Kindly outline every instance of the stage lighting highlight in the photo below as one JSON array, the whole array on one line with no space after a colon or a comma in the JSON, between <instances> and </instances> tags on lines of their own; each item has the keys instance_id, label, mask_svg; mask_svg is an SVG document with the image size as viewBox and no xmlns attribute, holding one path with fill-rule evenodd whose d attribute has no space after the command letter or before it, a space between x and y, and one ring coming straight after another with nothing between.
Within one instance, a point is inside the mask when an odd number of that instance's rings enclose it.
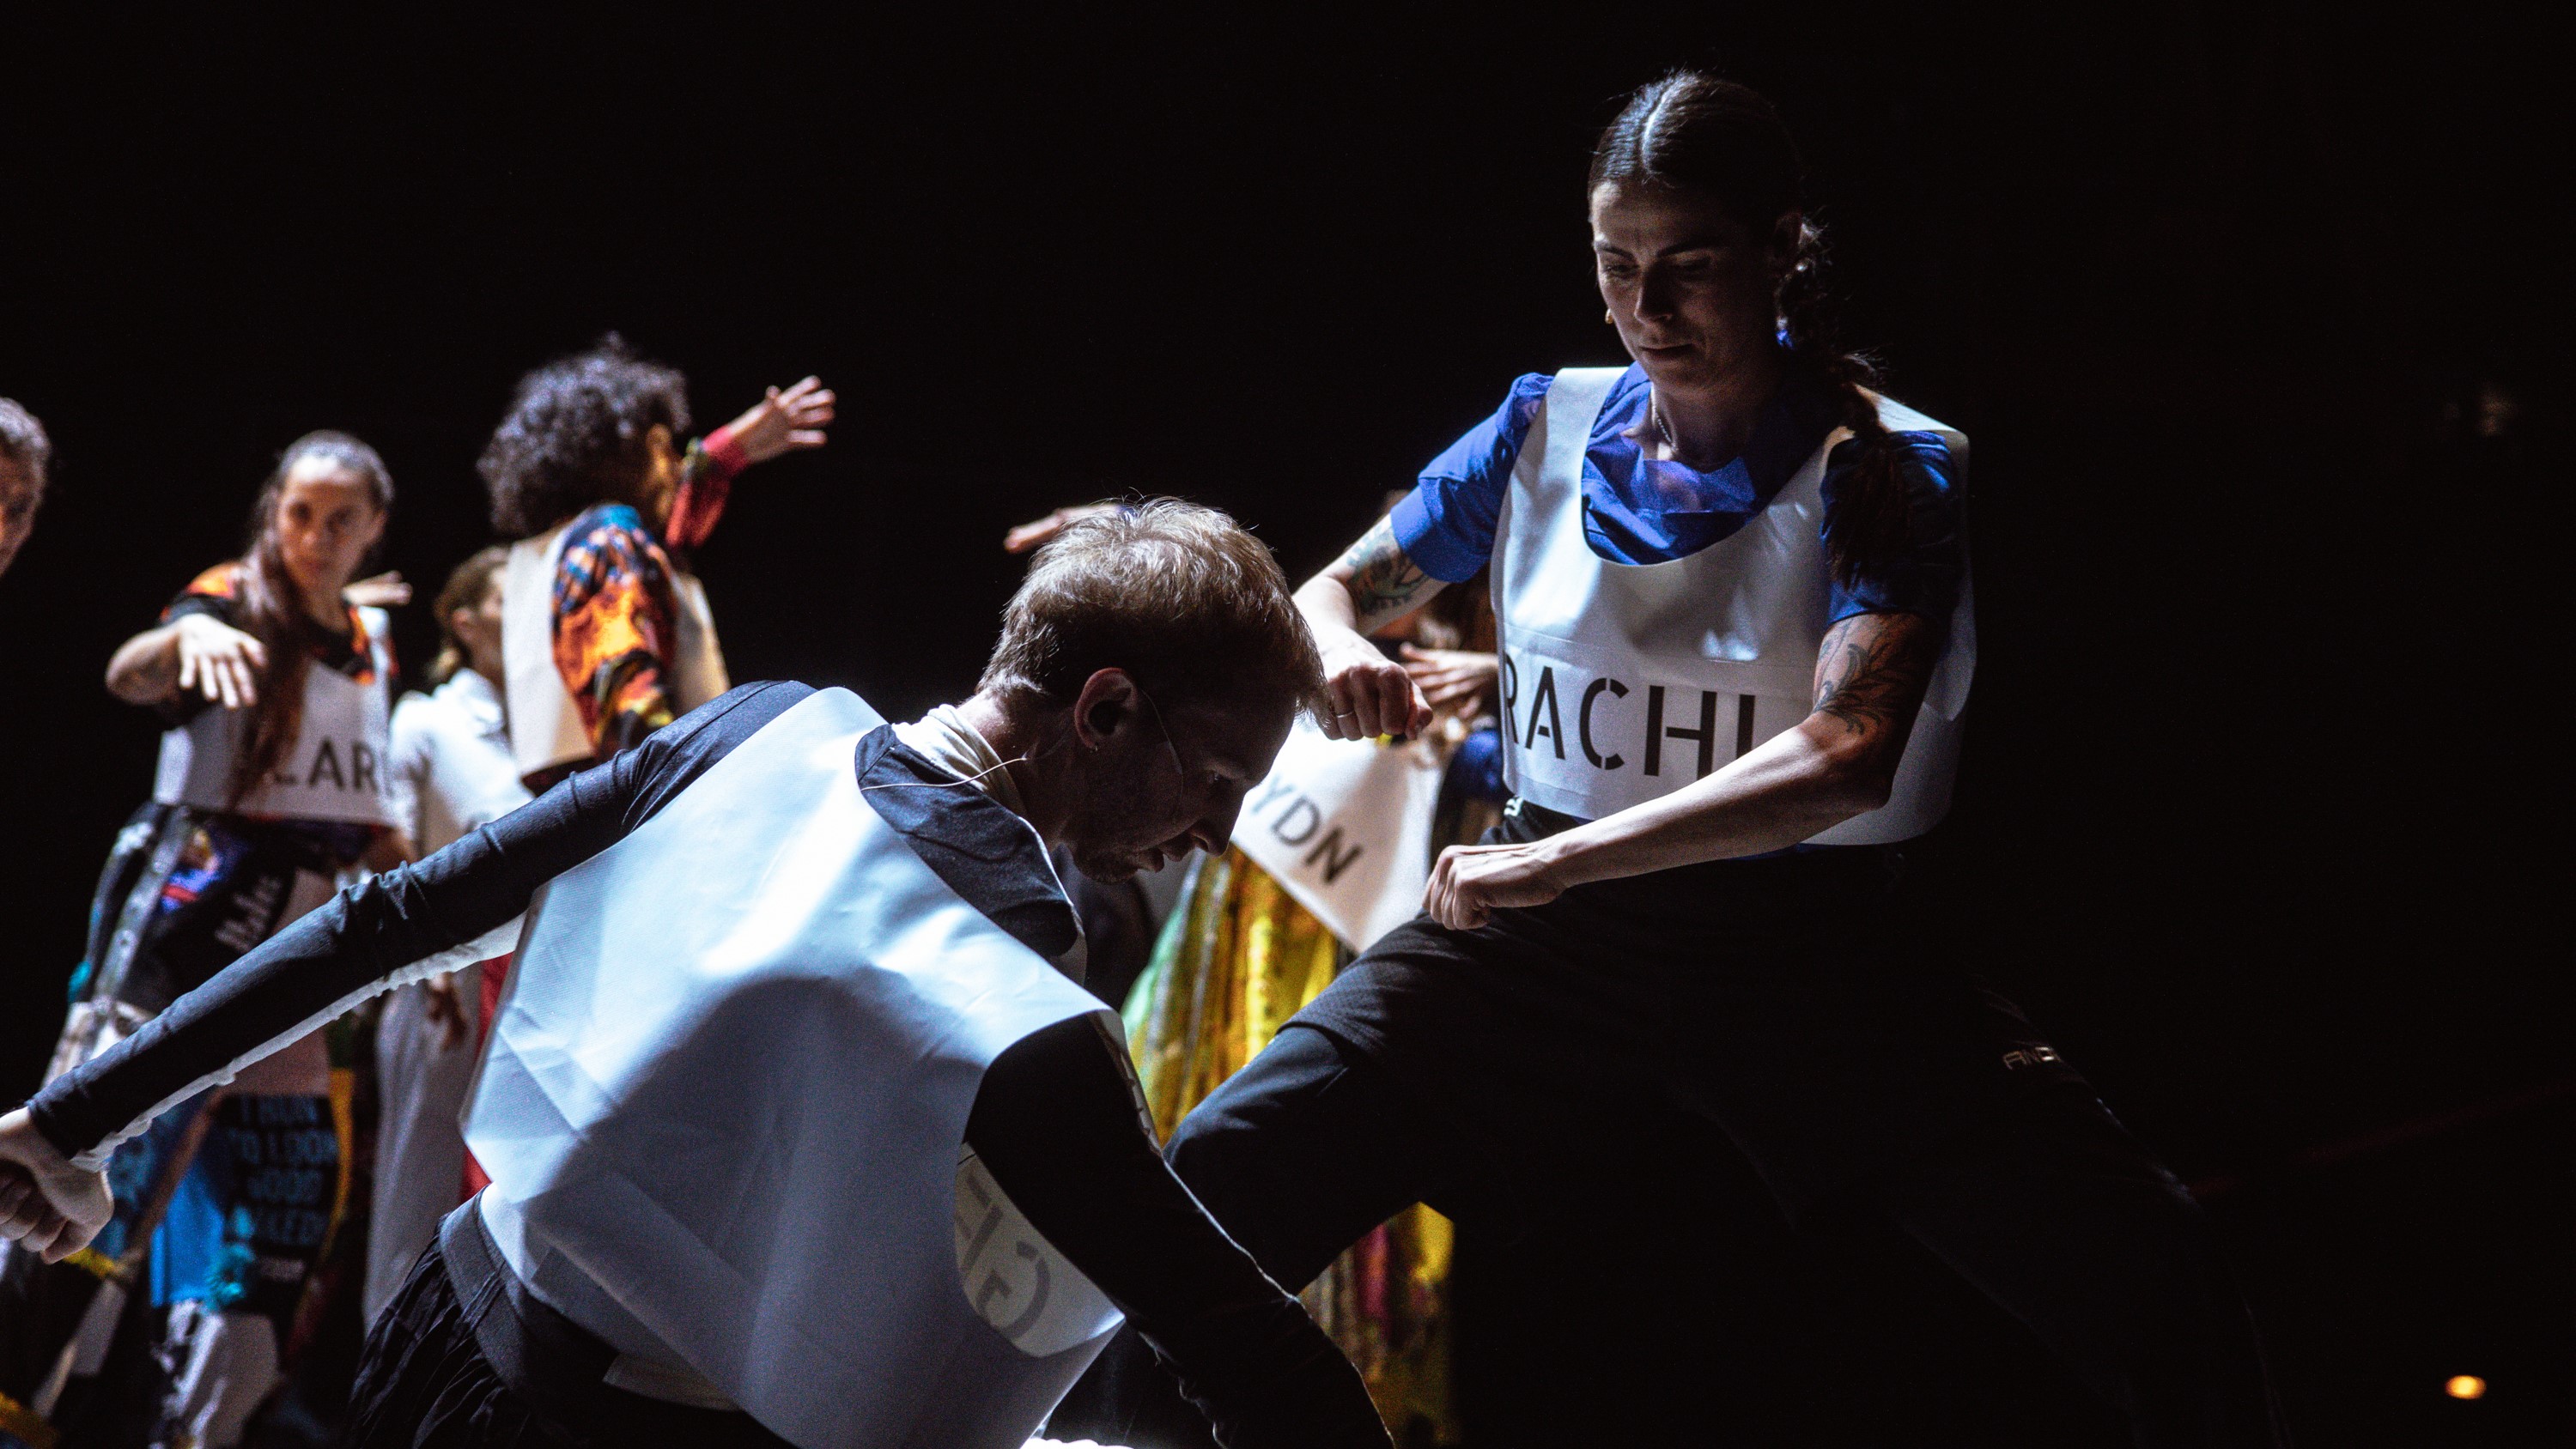
<instances>
[{"instance_id":1,"label":"stage lighting highlight","mask_svg":"<svg viewBox=\"0 0 2576 1449\"><path fill-rule=\"evenodd\" d=\"M2475 1400L2483 1397L2487 1389L2487 1383L2483 1378L2471 1375L2458 1375L2448 1379L2444 1385L2447 1396L2461 1400Z\"/></svg>"}]
</instances>

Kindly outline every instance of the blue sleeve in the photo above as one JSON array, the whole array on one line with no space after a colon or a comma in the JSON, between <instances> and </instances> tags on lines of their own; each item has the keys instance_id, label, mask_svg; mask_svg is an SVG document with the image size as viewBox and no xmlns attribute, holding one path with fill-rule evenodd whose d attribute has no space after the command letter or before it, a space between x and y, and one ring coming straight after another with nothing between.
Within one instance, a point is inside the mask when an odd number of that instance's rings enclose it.
<instances>
[{"instance_id":1,"label":"blue sleeve","mask_svg":"<svg viewBox=\"0 0 2576 1449\"><path fill-rule=\"evenodd\" d=\"M1879 563L1848 585L1836 578L1831 585L1829 622L1873 612L1911 613L1945 624L1955 606L1966 566L1962 526L1962 487L1955 461L1940 436L1929 432L1900 432L1892 435L1901 448L1899 467L1909 489L1912 545L1902 556ZM1837 483L1849 473L1851 444L1844 444L1830 461L1822 486L1826 533L1830 537L1836 508Z\"/></svg>"},{"instance_id":2,"label":"blue sleeve","mask_svg":"<svg viewBox=\"0 0 2576 1449\"><path fill-rule=\"evenodd\" d=\"M1421 475L1415 489L1399 502L1389 519L1397 542L1413 563L1438 580L1454 583L1471 579L1491 558L1502 499L1523 444L1552 383L1552 374L1527 374L1517 379L1500 410L1450 445Z\"/></svg>"}]
</instances>

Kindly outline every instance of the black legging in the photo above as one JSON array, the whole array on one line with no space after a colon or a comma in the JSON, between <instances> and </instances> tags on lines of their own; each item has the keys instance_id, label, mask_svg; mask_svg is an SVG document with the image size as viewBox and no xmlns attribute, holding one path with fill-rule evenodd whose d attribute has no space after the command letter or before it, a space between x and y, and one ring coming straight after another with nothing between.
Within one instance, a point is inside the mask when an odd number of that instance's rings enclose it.
<instances>
[{"instance_id":1,"label":"black legging","mask_svg":"<svg viewBox=\"0 0 2576 1449\"><path fill-rule=\"evenodd\" d=\"M2207 1222L2179 1183L2091 1096L2075 1090L2027 1100L1857 1190L1863 1201L2024 1322L2105 1403L2125 1418L2139 1446L2269 1445L2281 1436L2248 1317L2217 1261ZM1414 1094L1331 1034L1295 1025L1188 1117L1166 1152L1178 1175L1221 1224L1282 1284L1305 1285L1366 1230L1416 1200L1466 1222L1505 1208L1506 1190ZM1156 1449L1206 1442L1206 1431L1131 1336L1121 1335L1060 1412L1055 1430Z\"/></svg>"}]
</instances>

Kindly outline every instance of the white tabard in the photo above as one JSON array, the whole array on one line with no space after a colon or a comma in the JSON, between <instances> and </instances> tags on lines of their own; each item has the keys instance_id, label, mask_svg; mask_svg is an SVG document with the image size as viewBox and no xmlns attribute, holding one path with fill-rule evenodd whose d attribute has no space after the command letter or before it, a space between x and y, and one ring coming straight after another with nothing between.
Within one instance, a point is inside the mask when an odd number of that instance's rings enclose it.
<instances>
[{"instance_id":1,"label":"white tabard","mask_svg":"<svg viewBox=\"0 0 2576 1449\"><path fill-rule=\"evenodd\" d=\"M480 1207L505 1260L539 1296L632 1357L679 1365L797 1445L1017 1449L1098 1350L1118 1314L1019 1218L960 1144L981 1075L1003 1049L1044 1026L1104 1008L954 893L869 806L854 777L854 747L881 719L852 693L829 689L802 701L738 746L624 841L548 884L532 909L468 1125L467 1142L493 1178Z\"/></svg>"},{"instance_id":2,"label":"white tabard","mask_svg":"<svg viewBox=\"0 0 2576 1449\"><path fill-rule=\"evenodd\" d=\"M512 753L523 777L557 765L591 758L596 752L555 662L553 590L569 527L568 523L512 546L503 576L503 626L504 680ZM668 676L675 716L695 709L731 687L703 585L695 576L674 570L672 580L677 619Z\"/></svg>"},{"instance_id":3,"label":"white tabard","mask_svg":"<svg viewBox=\"0 0 2576 1449\"><path fill-rule=\"evenodd\" d=\"M1585 818L1603 817L1687 786L1804 719L1811 712L1813 679L1829 613L1830 575L1821 536L1823 479L1829 454L1851 435L1836 428L1757 516L1727 537L1683 558L1643 566L1611 562L1596 555L1583 533L1582 466L1592 427L1621 369L1569 369L1558 374L1522 448L1500 512L1492 584L1501 643L1506 776L1515 793L1542 807ZM1964 572L1947 636L1886 804L1812 837L1819 844L1872 844L1911 839L1936 825L1948 808L1976 649L1972 592ZM1969 446L1963 433L1882 397L1879 417L1892 430L1940 433L1964 478Z\"/></svg>"},{"instance_id":4,"label":"white tabard","mask_svg":"<svg viewBox=\"0 0 2576 1449\"><path fill-rule=\"evenodd\" d=\"M1426 740L1385 746L1375 741L1334 741L1301 715L1268 775L1246 797L1232 840L1355 952L1419 913L1429 868L1428 846L1443 768L1437 752Z\"/></svg>"},{"instance_id":5,"label":"white tabard","mask_svg":"<svg viewBox=\"0 0 2576 1449\"><path fill-rule=\"evenodd\" d=\"M162 734L155 785L154 800L265 818L335 821L377 825L396 824L390 782L391 653L389 620L380 609L358 609L361 636L354 642L369 660L363 679L310 663L305 668L304 701L297 734L269 774L236 803L229 798L230 777L238 752L246 746L252 711L207 704L185 723Z\"/></svg>"}]
</instances>

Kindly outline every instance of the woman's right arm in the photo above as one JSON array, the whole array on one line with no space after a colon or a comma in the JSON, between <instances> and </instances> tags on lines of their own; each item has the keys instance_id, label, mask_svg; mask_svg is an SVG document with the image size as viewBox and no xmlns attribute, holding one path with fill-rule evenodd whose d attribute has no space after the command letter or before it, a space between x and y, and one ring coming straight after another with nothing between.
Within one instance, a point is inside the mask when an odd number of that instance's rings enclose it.
<instances>
[{"instance_id":1,"label":"woman's right arm","mask_svg":"<svg viewBox=\"0 0 2576 1449\"><path fill-rule=\"evenodd\" d=\"M1418 566L1398 543L1391 518L1382 518L1340 558L1300 588L1295 598L1314 636L1326 675L1333 717L1323 725L1328 738L1360 739L1386 735L1411 738L1429 725L1432 711L1401 664L1385 657L1364 635L1421 605L1446 584Z\"/></svg>"},{"instance_id":2,"label":"woman's right arm","mask_svg":"<svg viewBox=\"0 0 2576 1449\"><path fill-rule=\"evenodd\" d=\"M184 613L171 621L131 637L114 653L106 672L106 687L119 699L142 706L158 706L191 689L200 690L207 702L229 708L246 708L256 703L256 675L266 664L265 648L257 638L205 613Z\"/></svg>"}]
</instances>

